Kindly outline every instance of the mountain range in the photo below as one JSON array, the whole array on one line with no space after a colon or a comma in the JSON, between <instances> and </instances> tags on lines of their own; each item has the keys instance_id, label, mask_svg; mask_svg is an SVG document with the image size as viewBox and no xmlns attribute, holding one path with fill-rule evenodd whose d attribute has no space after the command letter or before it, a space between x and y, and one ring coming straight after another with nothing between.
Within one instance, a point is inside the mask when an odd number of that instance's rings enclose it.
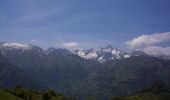
<instances>
[{"instance_id":1,"label":"mountain range","mask_svg":"<svg viewBox=\"0 0 170 100\"><path fill-rule=\"evenodd\" d=\"M40 47L31 45L29 44L10 43L1 42L0 44L0 48L1 52L4 56L13 55L10 53L14 53L13 54L17 52L17 51L22 52L29 51L35 49L39 49L39 52L43 53L42 54L42 55L52 52L56 50L58 51L61 50L60 54L61 53L67 53L65 54L71 53L79 56L85 59L92 59L102 63L102 62L106 62L107 61L120 59L129 58L131 55L127 53L112 47L111 45L107 46L104 48L102 47L98 49L81 50L76 50L72 52L71 52L68 50L61 49L49 48L46 50L42 50Z\"/></svg>"},{"instance_id":2,"label":"mountain range","mask_svg":"<svg viewBox=\"0 0 170 100\"><path fill-rule=\"evenodd\" d=\"M51 48L44 50L40 47L28 44L10 43L0 42L0 60L1 64L0 79L0 87L13 87L18 84L22 85L29 88L42 89L47 88L52 89L61 93L67 96L71 96L75 97L79 99L84 99L93 96L100 100L104 100L108 99L113 96L124 96L129 95L143 89L151 84L156 80L161 80L170 87L170 61L150 56L143 54L138 53L133 55L114 48L110 46L104 47L106 48L83 50L77 50L72 52L66 49L59 49Z\"/></svg>"},{"instance_id":3,"label":"mountain range","mask_svg":"<svg viewBox=\"0 0 170 100\"><path fill-rule=\"evenodd\" d=\"M48 50L43 50L43 49L37 46L29 44L12 43L0 42L0 48L1 54L5 56L12 55L11 53L22 52L31 51L37 49L35 50L39 50L39 56L42 56L51 52L53 52L57 51L61 53L78 55L80 57L89 60L93 60L97 61L101 63L113 60L124 59L134 56L149 55L145 53L142 51L137 50L133 51L130 53L125 52L118 49L114 48L110 45L96 49L91 48L91 49L78 50L70 51L66 49L57 48L59 49L57 49L52 47L47 49ZM169 56L163 56L159 55L161 56L155 56L153 57L163 58L161 59L169 60L170 58Z\"/></svg>"}]
</instances>

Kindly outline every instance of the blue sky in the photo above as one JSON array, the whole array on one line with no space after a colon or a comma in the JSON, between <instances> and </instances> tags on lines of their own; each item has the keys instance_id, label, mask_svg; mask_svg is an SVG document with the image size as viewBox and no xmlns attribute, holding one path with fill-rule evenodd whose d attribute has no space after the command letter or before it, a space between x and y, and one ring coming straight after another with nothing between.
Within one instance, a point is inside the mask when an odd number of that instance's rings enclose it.
<instances>
[{"instance_id":1,"label":"blue sky","mask_svg":"<svg viewBox=\"0 0 170 100\"><path fill-rule=\"evenodd\" d=\"M67 43L75 43L81 48L89 48L93 47L95 48L103 46L110 45L120 49L127 50L125 47L125 42L129 41L136 37L140 36L143 34L152 35L150 34L170 32L170 0L0 0L0 41L11 42L31 43L39 45L44 48L53 47L57 48L62 46ZM169 46L169 42L161 44L162 45Z\"/></svg>"}]
</instances>

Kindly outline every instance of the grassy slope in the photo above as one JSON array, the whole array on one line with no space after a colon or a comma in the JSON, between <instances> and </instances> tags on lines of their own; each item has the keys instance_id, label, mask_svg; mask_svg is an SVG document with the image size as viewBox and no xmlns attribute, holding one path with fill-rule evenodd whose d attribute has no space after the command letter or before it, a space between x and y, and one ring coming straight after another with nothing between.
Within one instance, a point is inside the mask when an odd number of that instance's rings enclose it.
<instances>
[{"instance_id":1,"label":"grassy slope","mask_svg":"<svg viewBox=\"0 0 170 100\"><path fill-rule=\"evenodd\" d=\"M167 85L160 81L156 81L152 86L135 94L133 95L128 96L124 97L113 97L112 100L170 100L170 91Z\"/></svg>"},{"instance_id":2,"label":"grassy slope","mask_svg":"<svg viewBox=\"0 0 170 100\"><path fill-rule=\"evenodd\" d=\"M143 93L131 96L125 97L113 97L112 100L170 100L170 93L165 93L155 94L148 92L144 93Z\"/></svg>"},{"instance_id":3,"label":"grassy slope","mask_svg":"<svg viewBox=\"0 0 170 100\"><path fill-rule=\"evenodd\" d=\"M55 92L51 90L43 91L39 92L41 91L36 91L20 87L20 86L17 87L13 89L10 89L0 90L0 100L75 100L74 98L70 98L66 97L61 94L55 93Z\"/></svg>"},{"instance_id":4,"label":"grassy slope","mask_svg":"<svg viewBox=\"0 0 170 100\"><path fill-rule=\"evenodd\" d=\"M7 92L0 90L0 100L24 100L22 99L21 99Z\"/></svg>"}]
</instances>

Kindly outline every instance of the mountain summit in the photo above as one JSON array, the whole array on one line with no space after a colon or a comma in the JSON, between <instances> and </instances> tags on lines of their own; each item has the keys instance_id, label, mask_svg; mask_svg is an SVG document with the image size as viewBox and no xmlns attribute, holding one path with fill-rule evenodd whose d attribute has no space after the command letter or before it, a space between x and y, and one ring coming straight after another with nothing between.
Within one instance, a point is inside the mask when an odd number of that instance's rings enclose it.
<instances>
[{"instance_id":1,"label":"mountain summit","mask_svg":"<svg viewBox=\"0 0 170 100\"><path fill-rule=\"evenodd\" d=\"M0 42L0 47L6 49L12 48L15 49L23 49L24 50L33 48L32 47L32 46L28 44L24 44L16 43L12 43Z\"/></svg>"},{"instance_id":2,"label":"mountain summit","mask_svg":"<svg viewBox=\"0 0 170 100\"><path fill-rule=\"evenodd\" d=\"M74 53L75 54L83 58L88 59L93 59L98 61L102 63L103 62L109 61L110 60L114 60L128 58L130 57L130 54L127 53L120 50L114 48L110 45L107 46L103 48L104 47L102 47L98 49L94 49L82 50L75 50Z\"/></svg>"}]
</instances>

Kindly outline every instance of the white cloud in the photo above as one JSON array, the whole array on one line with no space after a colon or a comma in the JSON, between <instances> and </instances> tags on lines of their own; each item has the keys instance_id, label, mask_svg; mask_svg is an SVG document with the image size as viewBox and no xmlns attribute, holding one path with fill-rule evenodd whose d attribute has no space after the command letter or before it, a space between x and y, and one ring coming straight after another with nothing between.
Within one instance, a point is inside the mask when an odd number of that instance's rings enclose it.
<instances>
[{"instance_id":1,"label":"white cloud","mask_svg":"<svg viewBox=\"0 0 170 100\"><path fill-rule=\"evenodd\" d=\"M127 42L126 43L127 46L132 49L137 49L152 45L153 45L164 42L169 41L170 41L170 32L165 32L167 33L157 33L150 35L144 35L138 36L138 37L131 40Z\"/></svg>"},{"instance_id":2,"label":"white cloud","mask_svg":"<svg viewBox=\"0 0 170 100\"><path fill-rule=\"evenodd\" d=\"M128 47L129 48L133 50L139 50L144 52L149 55L158 56L170 56L170 49L169 45L168 47L166 47L157 46L161 44L161 43L165 43L170 41L170 32L167 32L163 33L157 33L150 35L142 35L135 38L129 41L128 41L125 43Z\"/></svg>"},{"instance_id":3,"label":"white cloud","mask_svg":"<svg viewBox=\"0 0 170 100\"><path fill-rule=\"evenodd\" d=\"M165 48L158 46L147 46L149 47L145 47L142 51L144 51L146 54L156 56L170 56L170 47L165 47Z\"/></svg>"},{"instance_id":4,"label":"white cloud","mask_svg":"<svg viewBox=\"0 0 170 100\"><path fill-rule=\"evenodd\" d=\"M76 42L66 42L68 43L64 43L62 46L69 49L74 49L72 50L76 49L80 49L79 46L80 45Z\"/></svg>"}]
</instances>

